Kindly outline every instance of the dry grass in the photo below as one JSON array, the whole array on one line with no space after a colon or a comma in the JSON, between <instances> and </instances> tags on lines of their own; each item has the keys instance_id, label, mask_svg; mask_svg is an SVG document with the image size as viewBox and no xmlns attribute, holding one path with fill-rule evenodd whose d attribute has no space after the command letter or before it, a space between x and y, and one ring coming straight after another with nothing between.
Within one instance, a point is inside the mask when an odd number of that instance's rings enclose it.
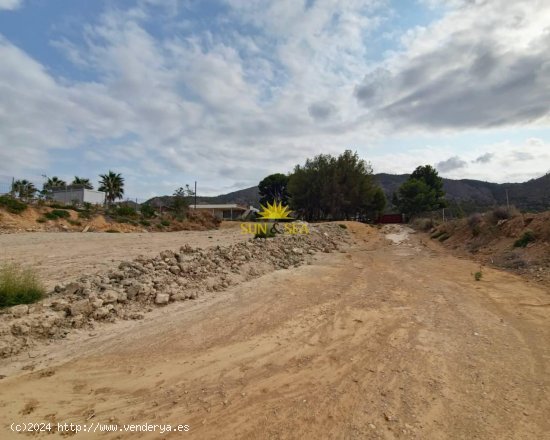
<instances>
[{"instance_id":1,"label":"dry grass","mask_svg":"<svg viewBox=\"0 0 550 440\"><path fill-rule=\"evenodd\" d=\"M35 302L42 298L45 293L45 288L39 280L32 269L24 268L14 264L5 264L0 267L0 308L12 306L20 304L27 304Z\"/></svg>"}]
</instances>

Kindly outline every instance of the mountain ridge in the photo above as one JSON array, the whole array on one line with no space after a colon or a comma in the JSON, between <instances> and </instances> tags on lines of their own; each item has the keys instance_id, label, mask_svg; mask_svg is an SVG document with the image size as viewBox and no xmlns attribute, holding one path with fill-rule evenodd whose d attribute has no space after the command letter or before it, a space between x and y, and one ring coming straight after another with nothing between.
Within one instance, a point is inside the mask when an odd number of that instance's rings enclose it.
<instances>
[{"instance_id":1,"label":"mountain ridge","mask_svg":"<svg viewBox=\"0 0 550 440\"><path fill-rule=\"evenodd\" d=\"M510 204L524 211L542 211L550 209L550 172L540 177L521 183L497 183L471 179L452 179L442 178L447 200L460 204L466 213L499 205L505 205L507 196ZM197 204L218 204L235 203L243 205L259 207L259 197L257 185L247 188L216 196L197 196ZM379 173L374 176L384 191L389 202L391 202L393 194L409 176L408 174L397 174ZM170 202L172 196L163 196L150 199L145 203L160 204L167 206ZM193 203L194 199L190 197L189 202Z\"/></svg>"}]
</instances>

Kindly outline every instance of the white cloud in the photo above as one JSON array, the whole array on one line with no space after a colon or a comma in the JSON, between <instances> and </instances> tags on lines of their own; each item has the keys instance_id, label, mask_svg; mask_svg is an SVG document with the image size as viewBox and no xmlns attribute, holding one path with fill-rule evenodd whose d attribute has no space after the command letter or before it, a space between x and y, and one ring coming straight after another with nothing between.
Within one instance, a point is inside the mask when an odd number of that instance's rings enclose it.
<instances>
[{"instance_id":1,"label":"white cloud","mask_svg":"<svg viewBox=\"0 0 550 440\"><path fill-rule=\"evenodd\" d=\"M415 127L437 129L459 129L511 126L539 123L548 124L550 112L547 104L550 100L550 64L547 57L550 52L550 3L538 0L518 1L495 0L482 2L446 2L456 7L430 27L413 29L403 37L404 50L384 62L382 67L367 74L355 91L358 101L374 113L373 117L386 117L395 127Z\"/></svg>"},{"instance_id":2,"label":"white cloud","mask_svg":"<svg viewBox=\"0 0 550 440\"><path fill-rule=\"evenodd\" d=\"M14 10L19 8L23 4L22 0L0 0L0 10Z\"/></svg>"},{"instance_id":3,"label":"white cloud","mask_svg":"<svg viewBox=\"0 0 550 440\"><path fill-rule=\"evenodd\" d=\"M409 32L404 38L404 50L373 67L367 60L368 40L385 16L384 2L316 0L308 8L305 1L283 1L271 2L227 0L229 15L218 18L220 29L195 29L192 23L176 17L181 8L191 8L194 4L165 0L139 0L131 10L108 9L99 20L82 25L83 43L61 34L52 38L52 45L63 52L71 63L97 78L93 81L79 81L54 76L49 69L3 38L0 43L0 174L15 174L57 167L52 158L55 151L77 152L86 162L92 175L110 168L124 172L134 195L173 191L170 185L198 180L203 188L232 188L235 182L254 184L268 172L290 171L293 165L317 153L339 153L345 148L356 148L371 157L377 171L409 172L428 156L434 164L454 157L469 164L445 170L453 176L469 175L502 180L502 167L522 149L540 159L540 144L506 146L506 155L489 146L464 157L451 147L428 147L389 156L367 147L395 130L457 129L481 126L526 123L547 111L538 105L549 96L544 53L544 34L538 31L548 14L542 2L515 3L512 11L524 14L514 22L502 17L486 4L455 6L439 23ZM160 8L166 28L178 30L154 35L148 28ZM532 173L534 162L526 158L516 172ZM532 4L537 3L541 13L534 17L526 14ZM483 12L490 25L481 25L475 14ZM495 154L490 162L476 160L486 154ZM478 92L492 104L492 108L475 96ZM480 78L476 86L467 82L475 75Z\"/></svg>"}]
</instances>

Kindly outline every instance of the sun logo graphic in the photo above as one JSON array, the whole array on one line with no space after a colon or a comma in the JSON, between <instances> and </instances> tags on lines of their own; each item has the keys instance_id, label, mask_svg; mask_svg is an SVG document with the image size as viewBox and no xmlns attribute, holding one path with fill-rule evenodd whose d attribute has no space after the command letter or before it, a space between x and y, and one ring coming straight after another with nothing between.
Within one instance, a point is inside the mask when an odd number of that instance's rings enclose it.
<instances>
[{"instance_id":1,"label":"sun logo graphic","mask_svg":"<svg viewBox=\"0 0 550 440\"><path fill-rule=\"evenodd\" d=\"M291 212L288 206L283 206L281 202L274 201L273 203L267 203L268 206L260 205L262 209L259 213L261 219L270 220L282 220L291 219L290 214Z\"/></svg>"}]
</instances>

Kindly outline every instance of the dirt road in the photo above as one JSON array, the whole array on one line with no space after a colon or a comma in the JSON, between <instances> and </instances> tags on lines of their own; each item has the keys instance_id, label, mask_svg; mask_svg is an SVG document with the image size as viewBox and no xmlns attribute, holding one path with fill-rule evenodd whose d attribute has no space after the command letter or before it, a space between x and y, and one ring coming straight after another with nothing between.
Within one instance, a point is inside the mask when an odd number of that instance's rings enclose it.
<instances>
[{"instance_id":1,"label":"dirt road","mask_svg":"<svg viewBox=\"0 0 550 440\"><path fill-rule=\"evenodd\" d=\"M345 252L319 255L314 264L272 273L228 291L152 311L143 321L106 325L89 335L75 335L26 360L2 361L0 373L10 374L0 382L0 438L22 438L9 430L10 422L43 421L102 424L187 424L191 430L186 433L79 433L73 438L216 439L549 439L550 331L550 294L514 275L484 268L482 281L476 282L471 274L479 269L474 262L457 258L422 237L397 227L388 238L365 225L349 224L357 242ZM28 368L12 375L14 366ZM62 434L40 435L54 439Z\"/></svg>"}]
</instances>

